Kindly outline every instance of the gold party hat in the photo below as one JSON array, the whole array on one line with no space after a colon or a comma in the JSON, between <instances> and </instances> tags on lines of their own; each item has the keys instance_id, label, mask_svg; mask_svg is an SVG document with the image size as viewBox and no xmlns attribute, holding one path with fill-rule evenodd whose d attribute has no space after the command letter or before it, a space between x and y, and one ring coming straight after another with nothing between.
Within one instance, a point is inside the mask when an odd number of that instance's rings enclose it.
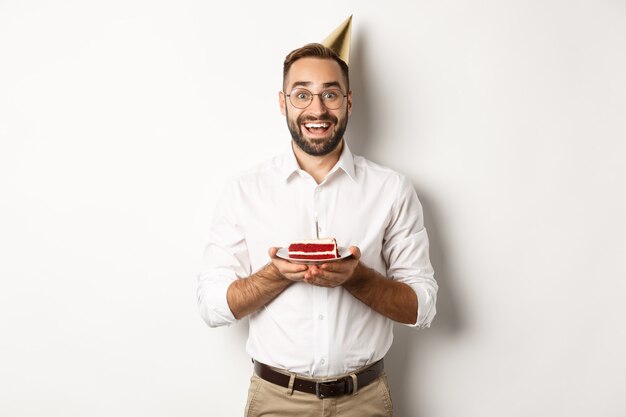
<instances>
[{"instance_id":1,"label":"gold party hat","mask_svg":"<svg viewBox=\"0 0 626 417\"><path fill-rule=\"evenodd\" d=\"M352 15L351 15L328 36L321 42L325 46L335 51L346 64L349 64L349 58L352 22Z\"/></svg>"}]
</instances>

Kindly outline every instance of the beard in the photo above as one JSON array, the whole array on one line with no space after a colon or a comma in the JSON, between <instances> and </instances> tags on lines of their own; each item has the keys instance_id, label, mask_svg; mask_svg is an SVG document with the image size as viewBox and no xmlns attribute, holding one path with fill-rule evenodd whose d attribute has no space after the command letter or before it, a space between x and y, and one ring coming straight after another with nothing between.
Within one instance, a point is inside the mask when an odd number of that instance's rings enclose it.
<instances>
[{"instance_id":1,"label":"beard","mask_svg":"<svg viewBox=\"0 0 626 417\"><path fill-rule=\"evenodd\" d=\"M295 121L290 120L288 114L286 117L289 130L294 141L301 150L312 156L320 156L327 155L335 149L341 141L347 127L348 117L346 116L340 123L336 117L328 113L326 113L318 117L300 115ZM330 132L331 136L325 138L305 139L302 131L304 123L309 121L328 122L332 123L335 128L334 133Z\"/></svg>"}]
</instances>

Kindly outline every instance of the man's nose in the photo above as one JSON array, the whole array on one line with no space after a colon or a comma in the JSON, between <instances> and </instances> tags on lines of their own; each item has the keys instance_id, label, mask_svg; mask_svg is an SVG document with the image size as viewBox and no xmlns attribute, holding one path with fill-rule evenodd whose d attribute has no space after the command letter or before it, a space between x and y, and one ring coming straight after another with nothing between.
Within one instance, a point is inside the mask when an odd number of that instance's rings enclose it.
<instances>
[{"instance_id":1,"label":"man's nose","mask_svg":"<svg viewBox=\"0 0 626 417\"><path fill-rule=\"evenodd\" d=\"M321 98L321 95L317 94L313 96L312 101L310 105L308 110L313 113L318 114L324 113L328 111L324 104Z\"/></svg>"}]
</instances>

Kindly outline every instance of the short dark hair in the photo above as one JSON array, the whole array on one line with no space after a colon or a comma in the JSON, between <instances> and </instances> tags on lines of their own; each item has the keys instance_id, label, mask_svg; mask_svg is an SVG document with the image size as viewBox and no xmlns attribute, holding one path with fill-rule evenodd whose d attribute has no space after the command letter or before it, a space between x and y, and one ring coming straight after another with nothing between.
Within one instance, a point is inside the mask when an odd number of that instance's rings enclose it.
<instances>
[{"instance_id":1,"label":"short dark hair","mask_svg":"<svg viewBox=\"0 0 626 417\"><path fill-rule=\"evenodd\" d=\"M283 89L289 70L294 62L300 59L310 57L333 60L339 64L346 81L346 86L349 91L349 72L348 65L331 49L319 43L310 43L290 52L285 58L283 66Z\"/></svg>"}]
</instances>

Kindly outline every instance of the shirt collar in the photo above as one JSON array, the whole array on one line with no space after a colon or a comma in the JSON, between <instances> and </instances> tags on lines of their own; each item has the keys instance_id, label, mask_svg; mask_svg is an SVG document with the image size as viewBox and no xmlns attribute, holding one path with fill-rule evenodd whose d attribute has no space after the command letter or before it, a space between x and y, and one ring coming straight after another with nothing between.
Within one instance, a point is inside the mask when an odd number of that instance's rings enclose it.
<instances>
[{"instance_id":1,"label":"shirt collar","mask_svg":"<svg viewBox=\"0 0 626 417\"><path fill-rule=\"evenodd\" d=\"M352 153L349 148L347 143L344 138L343 143L343 149L339 159L335 166L330 170L329 175L341 168L352 180L356 179L355 175L354 158ZM287 181L294 174L301 170L297 161L290 142L289 150L284 156L281 169L283 178Z\"/></svg>"}]
</instances>

